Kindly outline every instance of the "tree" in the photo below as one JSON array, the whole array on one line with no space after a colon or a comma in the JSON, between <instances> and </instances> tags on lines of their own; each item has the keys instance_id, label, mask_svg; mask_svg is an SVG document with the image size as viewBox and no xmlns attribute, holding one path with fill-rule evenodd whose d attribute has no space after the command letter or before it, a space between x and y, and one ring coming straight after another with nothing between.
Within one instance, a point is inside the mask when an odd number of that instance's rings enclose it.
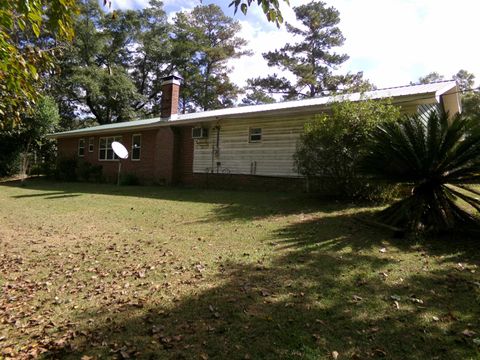
<instances>
[{"instance_id":1,"label":"tree","mask_svg":"<svg viewBox=\"0 0 480 360\"><path fill-rule=\"evenodd\" d=\"M53 133L58 125L60 118L57 106L53 98L46 96L39 99L35 107L34 111L23 120L20 126L13 131L12 136L19 141L17 144L21 151L21 163L20 172L22 176L24 182L29 166L31 152L41 152L46 147L53 146L52 141L45 138L48 133Z\"/></svg>"},{"instance_id":2,"label":"tree","mask_svg":"<svg viewBox=\"0 0 480 360\"><path fill-rule=\"evenodd\" d=\"M172 74L172 43L170 37L172 30L172 26L168 23L166 14L163 8L162 2L157 0L151 0L148 7L140 11L138 17L140 24L136 39L137 46L135 51L131 49L133 60L128 71L134 82L138 92L143 97L134 104L134 109L139 113L145 116L156 115L160 114L161 92L161 83L164 76Z\"/></svg>"},{"instance_id":3,"label":"tree","mask_svg":"<svg viewBox=\"0 0 480 360\"><path fill-rule=\"evenodd\" d=\"M95 0L87 0L79 4L80 12L75 21L75 28L77 35L71 45L63 56L61 64L61 78L56 85L62 91L57 95L60 99L59 103L68 103L83 117L94 116L98 123L104 124L131 120L137 116L137 105L145 99L139 92L129 72L137 59L135 50L141 26L139 12L135 11L117 12L114 18L105 14Z\"/></svg>"},{"instance_id":4,"label":"tree","mask_svg":"<svg viewBox=\"0 0 480 360\"><path fill-rule=\"evenodd\" d=\"M457 82L460 91L465 92L473 89L475 81L475 75L463 69L462 69L457 72L457 74L453 75L453 79Z\"/></svg>"},{"instance_id":5,"label":"tree","mask_svg":"<svg viewBox=\"0 0 480 360\"><path fill-rule=\"evenodd\" d=\"M246 88L245 86L246 96L242 100L242 105L253 105L273 103L275 102L275 98L269 95L259 87L254 85L252 79L248 79Z\"/></svg>"},{"instance_id":6,"label":"tree","mask_svg":"<svg viewBox=\"0 0 480 360\"><path fill-rule=\"evenodd\" d=\"M315 178L319 179L320 183L338 196L348 198L372 198L380 194L374 194L375 189L359 175L358 166L361 159L364 155L369 136L379 124L385 121L389 123L396 121L400 115L399 108L394 106L390 102L364 99L363 101L355 102L345 101L332 103L330 114L319 115L316 119L306 124L304 132L301 136L294 157L296 166L299 173L311 179Z\"/></svg>"},{"instance_id":7,"label":"tree","mask_svg":"<svg viewBox=\"0 0 480 360\"><path fill-rule=\"evenodd\" d=\"M283 18L282 14L280 10L280 2L277 0L257 0L257 4L262 7L262 9L265 14L268 21L276 23L278 28L283 22ZM235 14L240 7L240 9L244 15L247 15L248 7L255 1L251 0L233 0L229 6L234 6L235 10ZM289 0L283 0L288 6L289 4Z\"/></svg>"},{"instance_id":8,"label":"tree","mask_svg":"<svg viewBox=\"0 0 480 360\"><path fill-rule=\"evenodd\" d=\"M435 82L444 81L444 76L442 75L437 72L432 72L422 77L420 77L416 83L411 83L412 85L419 84L426 84Z\"/></svg>"},{"instance_id":9,"label":"tree","mask_svg":"<svg viewBox=\"0 0 480 360\"><path fill-rule=\"evenodd\" d=\"M73 36L73 16L77 9L75 0L30 0L28 1L3 1L0 5L0 77L1 81L0 90L0 128L5 129L20 122L23 114L29 111L39 96L39 72L43 69L54 65L55 53L58 49L58 43L63 40L70 40ZM48 48L39 49L34 46L33 40L42 34L48 34L52 39ZM20 33L29 33L29 38L25 39Z\"/></svg>"},{"instance_id":10,"label":"tree","mask_svg":"<svg viewBox=\"0 0 480 360\"><path fill-rule=\"evenodd\" d=\"M224 14L218 6L212 4L207 6L197 6L190 13L178 13L174 21L173 53L179 56L172 58L173 66L185 79L185 88L190 90L190 98L186 98L184 93L183 103L185 108L189 102L192 108L199 108L206 110L221 108L231 106L241 90L231 82L228 76L231 70L227 65L228 61L250 53L244 49L247 41L235 35L240 31L240 24Z\"/></svg>"},{"instance_id":11,"label":"tree","mask_svg":"<svg viewBox=\"0 0 480 360\"><path fill-rule=\"evenodd\" d=\"M457 83L460 93L462 105L462 112L465 118L476 118L480 113L480 89L474 88L475 82L475 75L461 68L455 75L451 76ZM444 81L444 76L436 72L433 72L421 78L415 83L410 84L425 84L438 81Z\"/></svg>"},{"instance_id":12,"label":"tree","mask_svg":"<svg viewBox=\"0 0 480 360\"><path fill-rule=\"evenodd\" d=\"M461 95L462 103L462 112L466 118L475 118L479 116L480 112L480 89L474 88L475 80L475 75L465 70L460 70L457 74L452 77L457 81L457 83L459 88L462 93Z\"/></svg>"},{"instance_id":13,"label":"tree","mask_svg":"<svg viewBox=\"0 0 480 360\"><path fill-rule=\"evenodd\" d=\"M334 71L348 59L347 55L334 52L334 48L341 46L345 40L338 26L340 20L338 10L332 7L328 7L322 2L313 1L305 5L299 6L294 8L297 19L301 22L302 27L295 27L287 22L286 27L288 32L301 39L297 43L287 44L281 49L263 54L269 66L278 67L282 70L290 72L295 78L294 83L283 77L279 77L275 74L264 78L251 79L251 86L261 89L270 94L281 94L287 99L322 96L336 91L340 89L364 88L363 73L340 75L335 75Z\"/></svg>"},{"instance_id":14,"label":"tree","mask_svg":"<svg viewBox=\"0 0 480 360\"><path fill-rule=\"evenodd\" d=\"M480 182L480 115L473 119L468 119L461 115L456 115L451 120L446 112L432 112L427 119L417 116L411 116L399 122L390 122L379 126L375 133L362 166L364 173L376 179L407 186L411 189L409 196L395 203L380 213L380 219L390 225L414 231L425 230L425 231L462 230L474 228L478 229L480 225L480 192L471 185Z\"/></svg>"}]
</instances>

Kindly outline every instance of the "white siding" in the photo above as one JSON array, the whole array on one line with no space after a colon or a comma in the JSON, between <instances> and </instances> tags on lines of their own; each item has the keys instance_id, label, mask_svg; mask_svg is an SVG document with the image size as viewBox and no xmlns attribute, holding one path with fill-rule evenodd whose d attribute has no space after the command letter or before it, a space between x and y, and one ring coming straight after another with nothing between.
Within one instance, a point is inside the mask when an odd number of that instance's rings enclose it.
<instances>
[{"instance_id":1,"label":"white siding","mask_svg":"<svg viewBox=\"0 0 480 360\"><path fill-rule=\"evenodd\" d=\"M220 128L219 147L218 152L214 151L216 144L216 128L212 126L209 130L209 138L205 140L195 140L193 169L197 174L213 170L217 173L217 162L220 162L219 171L234 174L250 174L270 176L299 176L294 167L293 157L299 136L303 131L304 125L311 117L298 117L296 118L270 119L226 120L219 123ZM262 142L249 142L249 127L262 128ZM251 165L255 162L256 166Z\"/></svg>"}]
</instances>

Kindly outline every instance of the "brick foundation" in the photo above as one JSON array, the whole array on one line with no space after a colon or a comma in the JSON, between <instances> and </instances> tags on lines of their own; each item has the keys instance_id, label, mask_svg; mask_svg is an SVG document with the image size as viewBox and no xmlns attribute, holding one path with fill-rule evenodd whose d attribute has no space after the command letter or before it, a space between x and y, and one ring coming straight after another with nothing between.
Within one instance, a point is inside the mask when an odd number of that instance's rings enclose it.
<instances>
[{"instance_id":1,"label":"brick foundation","mask_svg":"<svg viewBox=\"0 0 480 360\"><path fill-rule=\"evenodd\" d=\"M195 173L192 178L192 182L188 184L196 187L232 190L274 191L303 192L305 191L305 180L301 178L288 178L250 175L230 174L205 174Z\"/></svg>"}]
</instances>

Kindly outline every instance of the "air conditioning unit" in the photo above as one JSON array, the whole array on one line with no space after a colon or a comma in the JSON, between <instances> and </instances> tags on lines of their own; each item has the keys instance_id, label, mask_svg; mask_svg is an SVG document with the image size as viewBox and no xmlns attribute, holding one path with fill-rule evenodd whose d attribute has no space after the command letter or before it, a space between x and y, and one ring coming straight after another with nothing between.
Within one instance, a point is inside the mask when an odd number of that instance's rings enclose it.
<instances>
[{"instance_id":1,"label":"air conditioning unit","mask_svg":"<svg viewBox=\"0 0 480 360\"><path fill-rule=\"evenodd\" d=\"M208 138L208 129L206 128L199 127L196 127L192 128L192 139L203 139Z\"/></svg>"}]
</instances>

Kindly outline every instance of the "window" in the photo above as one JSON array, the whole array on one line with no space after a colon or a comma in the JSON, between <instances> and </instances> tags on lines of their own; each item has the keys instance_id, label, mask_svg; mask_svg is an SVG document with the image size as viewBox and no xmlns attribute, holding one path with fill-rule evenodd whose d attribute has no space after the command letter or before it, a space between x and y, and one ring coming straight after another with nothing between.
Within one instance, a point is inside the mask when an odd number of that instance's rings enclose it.
<instances>
[{"instance_id":1,"label":"window","mask_svg":"<svg viewBox=\"0 0 480 360\"><path fill-rule=\"evenodd\" d=\"M83 157L84 156L85 148L85 139L81 138L78 143L78 155L79 157Z\"/></svg>"},{"instance_id":2,"label":"window","mask_svg":"<svg viewBox=\"0 0 480 360\"><path fill-rule=\"evenodd\" d=\"M141 150L141 135L139 134L135 134L133 135L132 136L132 152L131 159L134 160L140 160Z\"/></svg>"},{"instance_id":3,"label":"window","mask_svg":"<svg viewBox=\"0 0 480 360\"><path fill-rule=\"evenodd\" d=\"M260 142L262 139L262 128L250 128L249 131L249 142Z\"/></svg>"},{"instance_id":4,"label":"window","mask_svg":"<svg viewBox=\"0 0 480 360\"><path fill-rule=\"evenodd\" d=\"M93 152L94 150L94 138L92 137L89 138L89 143L88 150L89 152Z\"/></svg>"},{"instance_id":5,"label":"window","mask_svg":"<svg viewBox=\"0 0 480 360\"><path fill-rule=\"evenodd\" d=\"M114 153L113 149L112 148L112 142L116 141L120 143L122 139L121 135L116 137L101 137L99 140L99 160L117 160L118 158Z\"/></svg>"}]
</instances>

